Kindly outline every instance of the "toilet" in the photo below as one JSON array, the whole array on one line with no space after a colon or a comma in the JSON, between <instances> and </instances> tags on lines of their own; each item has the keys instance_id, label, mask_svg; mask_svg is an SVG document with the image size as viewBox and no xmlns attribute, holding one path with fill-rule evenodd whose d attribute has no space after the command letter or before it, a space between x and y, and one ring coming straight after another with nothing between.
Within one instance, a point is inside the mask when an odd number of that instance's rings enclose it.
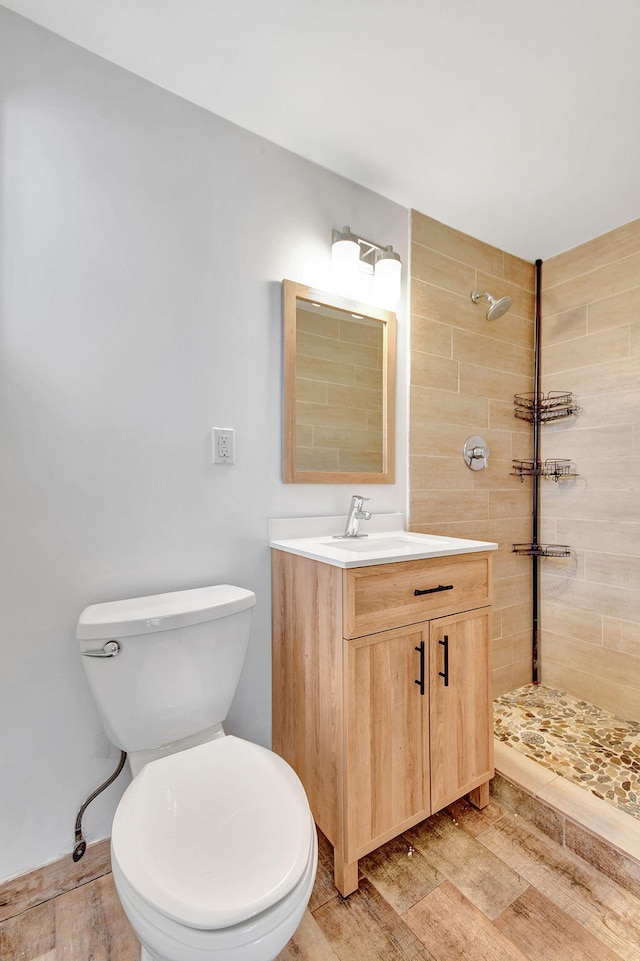
<instances>
[{"instance_id":1,"label":"toilet","mask_svg":"<svg viewBox=\"0 0 640 961\"><path fill-rule=\"evenodd\" d=\"M141 961L272 961L290 939L301 920L313 888L317 866L317 835L305 792L293 769L268 749L224 732L223 725L235 692L246 653L255 598L251 591L226 584L207 587L93 605L85 609L78 620L77 637L90 686L110 740L127 753L133 777L114 815L111 844L113 878L120 901L142 945Z\"/></svg>"}]
</instances>

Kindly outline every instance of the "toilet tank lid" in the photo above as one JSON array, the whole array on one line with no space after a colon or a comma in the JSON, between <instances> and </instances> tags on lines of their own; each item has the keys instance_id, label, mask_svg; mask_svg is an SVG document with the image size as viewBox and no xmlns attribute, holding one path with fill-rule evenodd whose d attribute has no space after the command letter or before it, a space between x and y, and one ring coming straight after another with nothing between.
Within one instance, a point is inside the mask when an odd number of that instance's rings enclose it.
<instances>
[{"instance_id":1,"label":"toilet tank lid","mask_svg":"<svg viewBox=\"0 0 640 961\"><path fill-rule=\"evenodd\" d=\"M240 612L255 605L256 597L252 591L231 585L223 584L91 605L82 612L78 621L76 637L80 639L105 639L153 633L201 623Z\"/></svg>"}]
</instances>

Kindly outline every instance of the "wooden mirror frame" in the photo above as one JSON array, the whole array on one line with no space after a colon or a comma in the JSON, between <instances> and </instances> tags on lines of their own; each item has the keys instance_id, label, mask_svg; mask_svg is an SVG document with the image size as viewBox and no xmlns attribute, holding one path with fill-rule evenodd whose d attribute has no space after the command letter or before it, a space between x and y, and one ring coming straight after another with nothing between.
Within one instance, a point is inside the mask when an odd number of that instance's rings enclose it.
<instances>
[{"instance_id":1,"label":"wooden mirror frame","mask_svg":"<svg viewBox=\"0 0 640 961\"><path fill-rule=\"evenodd\" d=\"M285 483L361 484L391 484L395 482L395 381L396 315L392 311L350 300L284 279L283 284L284 318L284 461L283 478ZM301 471L297 469L296 460L296 338L297 332L296 313L298 300L306 301L382 322L383 335L383 416L382 421L383 449L382 472Z\"/></svg>"}]
</instances>

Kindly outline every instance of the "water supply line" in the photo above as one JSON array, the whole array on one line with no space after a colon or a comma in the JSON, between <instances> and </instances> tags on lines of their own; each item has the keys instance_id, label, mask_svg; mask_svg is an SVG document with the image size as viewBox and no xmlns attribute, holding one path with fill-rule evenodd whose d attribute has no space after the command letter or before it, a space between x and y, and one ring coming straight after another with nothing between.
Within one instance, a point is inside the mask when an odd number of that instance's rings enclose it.
<instances>
[{"instance_id":1,"label":"water supply line","mask_svg":"<svg viewBox=\"0 0 640 961\"><path fill-rule=\"evenodd\" d=\"M119 762L117 767L110 777L105 781L89 796L81 807L76 818L74 840L74 846L72 856L74 862L79 861L84 855L86 851L87 845L82 832L82 818L85 811L89 804L117 778L121 772L125 764L127 756L126 751L121 751Z\"/></svg>"}]
</instances>

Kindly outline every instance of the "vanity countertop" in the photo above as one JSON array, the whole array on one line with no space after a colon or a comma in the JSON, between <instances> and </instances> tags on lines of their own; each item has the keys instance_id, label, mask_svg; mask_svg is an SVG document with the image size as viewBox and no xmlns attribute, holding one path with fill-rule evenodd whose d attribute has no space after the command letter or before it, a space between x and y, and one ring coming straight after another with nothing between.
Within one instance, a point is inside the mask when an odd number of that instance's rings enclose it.
<instances>
[{"instance_id":1,"label":"vanity countertop","mask_svg":"<svg viewBox=\"0 0 640 961\"><path fill-rule=\"evenodd\" d=\"M496 543L435 535L414 533L402 530L388 530L354 538L336 538L329 535L270 540L270 547L309 558L342 568L350 568L386 564L396 562L495 550L499 547Z\"/></svg>"}]
</instances>

